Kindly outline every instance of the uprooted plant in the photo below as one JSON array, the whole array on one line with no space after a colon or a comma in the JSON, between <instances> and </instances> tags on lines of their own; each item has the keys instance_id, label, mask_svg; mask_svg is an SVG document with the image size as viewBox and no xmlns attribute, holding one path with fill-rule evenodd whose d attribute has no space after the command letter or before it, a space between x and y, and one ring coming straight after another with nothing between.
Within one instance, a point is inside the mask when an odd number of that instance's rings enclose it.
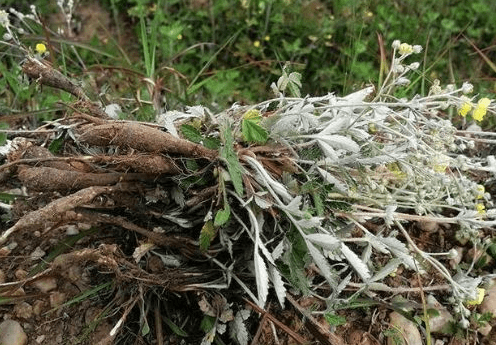
<instances>
[{"instance_id":1,"label":"uprooted plant","mask_svg":"<svg viewBox=\"0 0 496 345\"><path fill-rule=\"evenodd\" d=\"M163 113L157 124L114 120L90 100L79 87L38 56L28 55L22 69L35 82L65 90L79 99L67 106L64 117L48 123L40 133L16 131L1 171L4 179L14 177L30 191L44 192L48 202L17 213L13 206L11 224L0 236L0 243L8 245L14 234L30 237L50 234L70 225L89 224L94 228L106 226L136 233L144 242L136 244L132 260L114 247L91 248L69 254L88 265L92 263L118 279L139 286L108 338L115 339L130 309L143 294L141 289L161 286L172 291L219 291L210 300L204 294L198 302L207 319L203 344L208 344L230 324L232 337L242 344L249 343L245 323L250 313L241 306L232 307L223 295L229 295L229 289L241 289L260 309L265 307L272 287L280 304L284 306L288 289L315 296L324 302L325 308L315 312L325 313L367 291L397 293L412 287L390 287L383 281L400 267L422 274L433 271L449 285L423 286L424 291L450 290L452 305L458 309L462 326L468 326L465 301L475 298L485 277L471 276L471 268L454 273L442 264L452 253L433 253L421 249L409 235L408 229L413 223L431 226L447 225L458 237L470 240L475 248L483 246L479 233L496 225L496 211L483 185L469 178L467 173L477 174L479 181L496 177L496 160L491 155L463 156L465 150L485 150L492 134L477 130L459 131L445 118L444 111L453 106L464 117L471 111L474 120L479 121L495 108L488 98L476 100L464 96L472 91L470 85L440 87L439 83L434 83L428 96L416 96L409 100L395 98L395 91L409 83L408 74L419 67L418 63L405 64L405 60L422 48L395 41L391 70L383 85L366 88L344 97L332 95L299 97L300 75L285 72L273 87L277 97L251 106L235 106L217 115L202 106L192 107L183 112ZM45 273L64 272L65 258L54 261ZM160 270L153 270L147 265L153 255L160 258ZM357 290L354 294L343 293L349 286ZM299 96L287 97L286 92Z\"/></svg>"}]
</instances>

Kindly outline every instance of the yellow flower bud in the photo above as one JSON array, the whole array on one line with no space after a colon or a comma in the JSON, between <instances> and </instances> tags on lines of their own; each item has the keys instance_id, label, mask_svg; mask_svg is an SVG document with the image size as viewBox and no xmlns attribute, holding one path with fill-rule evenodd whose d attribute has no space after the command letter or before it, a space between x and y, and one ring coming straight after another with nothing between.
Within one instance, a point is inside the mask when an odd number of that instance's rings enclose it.
<instances>
[{"instance_id":1,"label":"yellow flower bud","mask_svg":"<svg viewBox=\"0 0 496 345\"><path fill-rule=\"evenodd\" d=\"M468 98L466 97L462 97L462 100L463 98L465 102L462 104L458 110L458 114L464 117L469 113L472 108L472 104Z\"/></svg>"},{"instance_id":2,"label":"yellow flower bud","mask_svg":"<svg viewBox=\"0 0 496 345\"><path fill-rule=\"evenodd\" d=\"M487 109L489 105L491 102L491 100L487 98L484 98L480 99L475 110L474 109L473 116L474 120L478 121L482 121L487 111Z\"/></svg>"},{"instance_id":3,"label":"yellow flower bud","mask_svg":"<svg viewBox=\"0 0 496 345\"><path fill-rule=\"evenodd\" d=\"M485 293L485 289L481 288L478 288L477 291L477 295L475 299L473 300L467 300L466 303L468 305L477 305L481 304L484 298Z\"/></svg>"},{"instance_id":4,"label":"yellow flower bud","mask_svg":"<svg viewBox=\"0 0 496 345\"><path fill-rule=\"evenodd\" d=\"M39 44L36 44L35 49L37 53L41 54L45 53L47 49L45 45L46 44L41 43L37 43Z\"/></svg>"},{"instance_id":5,"label":"yellow flower bud","mask_svg":"<svg viewBox=\"0 0 496 345\"><path fill-rule=\"evenodd\" d=\"M412 46L406 43L401 43L399 47L399 51L400 55L405 55L413 53L413 51L414 51Z\"/></svg>"}]
</instances>

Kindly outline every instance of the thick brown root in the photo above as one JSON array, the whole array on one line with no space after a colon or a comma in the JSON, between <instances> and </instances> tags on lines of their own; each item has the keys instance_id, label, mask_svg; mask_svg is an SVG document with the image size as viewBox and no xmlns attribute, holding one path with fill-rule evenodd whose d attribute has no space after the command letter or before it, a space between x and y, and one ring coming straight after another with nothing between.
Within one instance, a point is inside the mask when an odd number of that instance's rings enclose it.
<instances>
[{"instance_id":1,"label":"thick brown root","mask_svg":"<svg viewBox=\"0 0 496 345\"><path fill-rule=\"evenodd\" d=\"M93 186L107 186L115 184L119 182L128 181L151 180L155 178L152 174L137 173L86 173L74 171L64 170L48 167L28 167L24 166L18 168L18 176L22 183L30 189L41 191L59 191L64 192L86 188Z\"/></svg>"},{"instance_id":2,"label":"thick brown root","mask_svg":"<svg viewBox=\"0 0 496 345\"><path fill-rule=\"evenodd\" d=\"M177 138L168 133L162 131L151 127L135 123L119 122L111 122L107 124L94 126L89 128L80 135L79 141L90 145L103 146L115 145L121 147L127 147L135 149L142 152L178 154L187 157L204 158L212 160L218 157L218 152L214 150L208 149L201 145L182 139Z\"/></svg>"},{"instance_id":3,"label":"thick brown root","mask_svg":"<svg viewBox=\"0 0 496 345\"><path fill-rule=\"evenodd\" d=\"M22 68L24 73L41 84L60 89L66 91L83 100L88 100L88 98L80 87L70 80L60 72L51 67L47 62L38 60L32 57L28 57Z\"/></svg>"},{"instance_id":4,"label":"thick brown root","mask_svg":"<svg viewBox=\"0 0 496 345\"><path fill-rule=\"evenodd\" d=\"M32 232L42 230L58 222L66 222L74 220L74 215L68 215L75 207L91 203L91 201L97 196L106 193L111 193L116 187L111 187L93 186L79 191L68 196L60 198L37 210L29 213L20 218L15 225L5 231L0 237L0 244L5 243L7 239L13 232L21 230L28 230Z\"/></svg>"},{"instance_id":5,"label":"thick brown root","mask_svg":"<svg viewBox=\"0 0 496 345\"><path fill-rule=\"evenodd\" d=\"M139 154L135 155L115 156L95 156L91 159L93 163L103 163L117 171L126 171L139 172L159 175L160 174L169 174L174 175L182 172L172 159L160 155L146 154Z\"/></svg>"}]
</instances>

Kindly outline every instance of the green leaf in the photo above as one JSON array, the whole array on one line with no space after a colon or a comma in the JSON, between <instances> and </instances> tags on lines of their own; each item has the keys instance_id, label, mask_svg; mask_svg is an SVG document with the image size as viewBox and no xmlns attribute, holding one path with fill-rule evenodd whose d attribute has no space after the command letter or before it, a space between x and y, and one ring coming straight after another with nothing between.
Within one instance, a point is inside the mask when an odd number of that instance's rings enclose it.
<instances>
[{"instance_id":1,"label":"green leaf","mask_svg":"<svg viewBox=\"0 0 496 345\"><path fill-rule=\"evenodd\" d=\"M346 318L339 315L329 313L325 313L324 316L326 320L330 325L334 326L338 326L342 325L346 323Z\"/></svg>"},{"instance_id":2,"label":"green leaf","mask_svg":"<svg viewBox=\"0 0 496 345\"><path fill-rule=\"evenodd\" d=\"M220 140L217 138L212 137L208 137L203 140L203 143L205 147L210 149L217 150L220 148Z\"/></svg>"},{"instance_id":3,"label":"green leaf","mask_svg":"<svg viewBox=\"0 0 496 345\"><path fill-rule=\"evenodd\" d=\"M55 154L56 153L60 150L63 144L64 140L64 136L62 135L60 135L51 142L48 148L50 152Z\"/></svg>"},{"instance_id":4,"label":"green leaf","mask_svg":"<svg viewBox=\"0 0 496 345\"><path fill-rule=\"evenodd\" d=\"M228 170L231 180L238 195L242 196L243 194L242 167L238 159L233 147L234 141L232 134L231 129L229 125L225 125L221 132L224 145L221 149L220 152L221 157L224 158L227 164Z\"/></svg>"},{"instance_id":5,"label":"green leaf","mask_svg":"<svg viewBox=\"0 0 496 345\"><path fill-rule=\"evenodd\" d=\"M6 145L5 144L7 139L7 134L5 133L0 133L0 146ZM2 122L0 124L0 129L6 129L10 126L6 123Z\"/></svg>"},{"instance_id":6,"label":"green leaf","mask_svg":"<svg viewBox=\"0 0 496 345\"><path fill-rule=\"evenodd\" d=\"M200 325L200 328L206 333L212 330L215 325L216 319L215 317L204 315Z\"/></svg>"},{"instance_id":7,"label":"green leaf","mask_svg":"<svg viewBox=\"0 0 496 345\"><path fill-rule=\"evenodd\" d=\"M266 142L268 138L268 134L266 130L260 126L253 120L247 119L242 121L242 132L245 139L250 142L254 142L262 144Z\"/></svg>"},{"instance_id":8,"label":"green leaf","mask_svg":"<svg viewBox=\"0 0 496 345\"><path fill-rule=\"evenodd\" d=\"M188 333L187 333L175 324L168 318L164 316L162 316L164 321L175 334L179 336L186 337L188 336Z\"/></svg>"},{"instance_id":9,"label":"green leaf","mask_svg":"<svg viewBox=\"0 0 496 345\"><path fill-rule=\"evenodd\" d=\"M199 130L192 126L187 124L183 124L182 126L181 124L181 132L182 134L186 139L195 143L199 143L203 140L203 136L201 134Z\"/></svg>"},{"instance_id":10,"label":"green leaf","mask_svg":"<svg viewBox=\"0 0 496 345\"><path fill-rule=\"evenodd\" d=\"M0 201L6 203L10 202L15 201L15 200L19 195L12 194L8 193L0 192Z\"/></svg>"},{"instance_id":11,"label":"green leaf","mask_svg":"<svg viewBox=\"0 0 496 345\"><path fill-rule=\"evenodd\" d=\"M219 227L225 225L228 221L230 217L230 206L227 204L225 204L225 208L221 210L217 211L214 222L214 226Z\"/></svg>"},{"instance_id":12,"label":"green leaf","mask_svg":"<svg viewBox=\"0 0 496 345\"><path fill-rule=\"evenodd\" d=\"M205 223L202 228L200 233L199 242L199 246L201 251L207 251L210 245L212 240L214 239L217 232L213 222L210 220ZM215 220L217 221L218 214L217 212L216 218Z\"/></svg>"}]
</instances>

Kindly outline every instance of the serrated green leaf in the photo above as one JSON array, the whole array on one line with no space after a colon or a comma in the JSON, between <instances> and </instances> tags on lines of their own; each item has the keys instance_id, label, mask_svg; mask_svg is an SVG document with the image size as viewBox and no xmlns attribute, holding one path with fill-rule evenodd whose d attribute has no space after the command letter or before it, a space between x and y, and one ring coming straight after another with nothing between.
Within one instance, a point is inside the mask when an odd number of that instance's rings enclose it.
<instances>
[{"instance_id":1,"label":"serrated green leaf","mask_svg":"<svg viewBox=\"0 0 496 345\"><path fill-rule=\"evenodd\" d=\"M203 140L204 147L215 150L219 149L221 144L219 139L217 138L212 137L208 137Z\"/></svg>"},{"instance_id":2,"label":"serrated green leaf","mask_svg":"<svg viewBox=\"0 0 496 345\"><path fill-rule=\"evenodd\" d=\"M243 194L242 167L238 159L233 147L234 141L231 130L230 126L225 125L221 132L224 145L221 149L220 152L221 157L224 158L227 164L229 174L234 187L237 194L242 196Z\"/></svg>"},{"instance_id":3,"label":"serrated green leaf","mask_svg":"<svg viewBox=\"0 0 496 345\"><path fill-rule=\"evenodd\" d=\"M250 109L252 110L248 110L243 116L243 120L250 120L254 121L257 125L261 120L261 114L259 110L257 109Z\"/></svg>"},{"instance_id":4,"label":"serrated green leaf","mask_svg":"<svg viewBox=\"0 0 496 345\"><path fill-rule=\"evenodd\" d=\"M201 251L207 251L212 241L215 237L217 232L213 222L209 219L203 226L200 233L199 242L199 246ZM217 214L216 216L216 221L217 219Z\"/></svg>"},{"instance_id":5,"label":"serrated green leaf","mask_svg":"<svg viewBox=\"0 0 496 345\"><path fill-rule=\"evenodd\" d=\"M253 120L249 119L242 120L242 132L245 139L249 142L254 142L262 144L266 142L268 138L268 134L266 130L260 126Z\"/></svg>"},{"instance_id":6,"label":"serrated green leaf","mask_svg":"<svg viewBox=\"0 0 496 345\"><path fill-rule=\"evenodd\" d=\"M199 130L192 126L187 124L183 124L180 128L182 134L186 139L195 143L199 143L203 140L203 136L201 134Z\"/></svg>"},{"instance_id":7,"label":"serrated green leaf","mask_svg":"<svg viewBox=\"0 0 496 345\"><path fill-rule=\"evenodd\" d=\"M215 227L219 227L225 225L228 221L230 217L230 209L229 205L226 204L224 209L217 211L214 221L214 225Z\"/></svg>"}]
</instances>

